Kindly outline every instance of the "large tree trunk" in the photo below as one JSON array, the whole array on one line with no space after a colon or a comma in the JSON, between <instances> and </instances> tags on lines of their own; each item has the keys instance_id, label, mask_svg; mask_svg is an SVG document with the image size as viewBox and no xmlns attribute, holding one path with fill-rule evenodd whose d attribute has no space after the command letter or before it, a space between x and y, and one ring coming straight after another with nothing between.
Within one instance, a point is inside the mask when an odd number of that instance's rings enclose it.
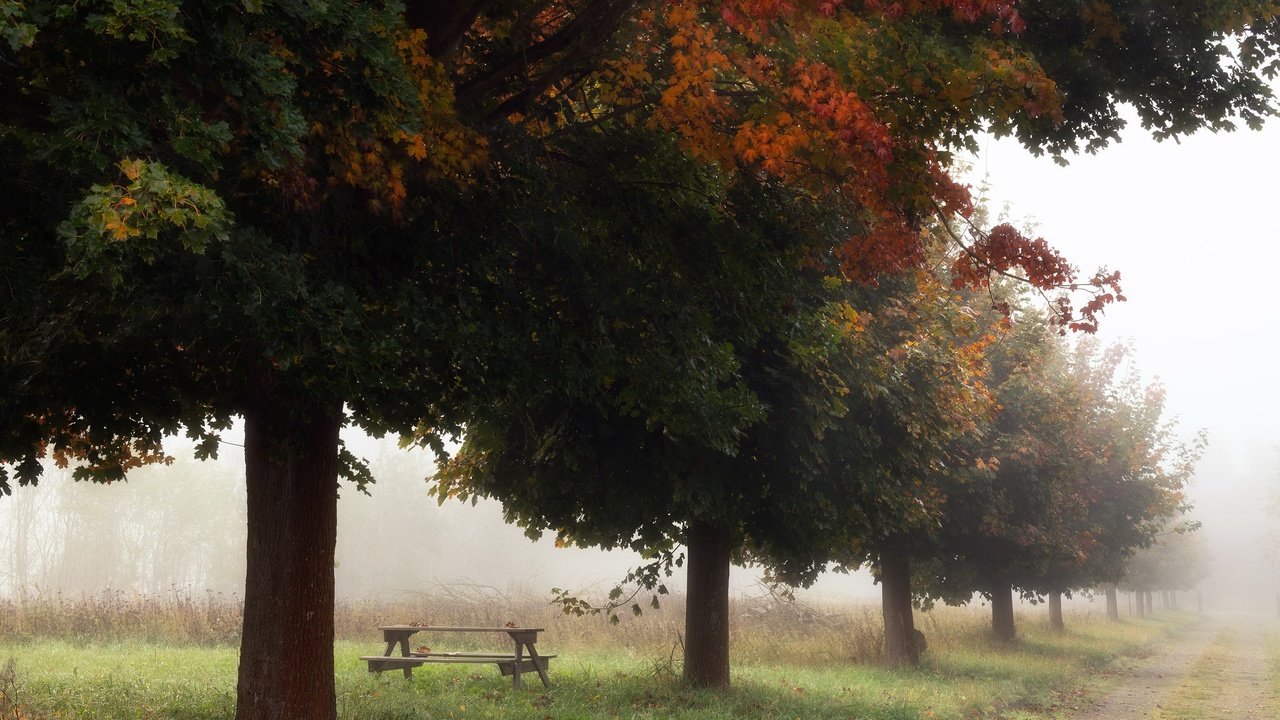
<instances>
[{"instance_id":1,"label":"large tree trunk","mask_svg":"<svg viewBox=\"0 0 1280 720\"><path fill-rule=\"evenodd\" d=\"M1016 631L1013 608L1013 595L1011 585L1006 581L993 581L990 589L992 608L992 629L994 638L999 642L1011 642L1016 639Z\"/></svg>"},{"instance_id":2,"label":"large tree trunk","mask_svg":"<svg viewBox=\"0 0 1280 720\"><path fill-rule=\"evenodd\" d=\"M1135 615L1140 618L1144 618L1146 615L1145 608L1144 595L1143 591L1139 590L1134 592L1135 608Z\"/></svg>"},{"instance_id":3,"label":"large tree trunk","mask_svg":"<svg viewBox=\"0 0 1280 720\"><path fill-rule=\"evenodd\" d=\"M727 688L730 682L729 661L729 576L731 549L729 531L698 521L691 521L688 527L687 603L683 678L691 686L706 688Z\"/></svg>"},{"instance_id":4,"label":"large tree trunk","mask_svg":"<svg viewBox=\"0 0 1280 720\"><path fill-rule=\"evenodd\" d=\"M882 609L884 629L884 649L886 661L892 665L918 665L920 658L914 625L910 578L910 557L898 544L888 543L881 550L879 558L880 575L879 579L882 589Z\"/></svg>"},{"instance_id":5,"label":"large tree trunk","mask_svg":"<svg viewBox=\"0 0 1280 720\"><path fill-rule=\"evenodd\" d=\"M1065 628L1062 610L1062 594L1057 591L1048 593L1048 602L1049 622L1051 630L1058 632L1063 632Z\"/></svg>"},{"instance_id":6,"label":"large tree trunk","mask_svg":"<svg viewBox=\"0 0 1280 720\"><path fill-rule=\"evenodd\" d=\"M1106 600L1107 618L1112 621L1120 621L1117 591L1115 585L1108 584L1104 588L1104 593Z\"/></svg>"},{"instance_id":7,"label":"large tree trunk","mask_svg":"<svg viewBox=\"0 0 1280 720\"><path fill-rule=\"evenodd\" d=\"M333 641L338 436L341 424L341 405L308 408L308 417L297 419L272 400L269 378L258 377L255 390L258 397L244 417L248 523L247 564L236 720L331 720L336 717Z\"/></svg>"},{"instance_id":8,"label":"large tree trunk","mask_svg":"<svg viewBox=\"0 0 1280 720\"><path fill-rule=\"evenodd\" d=\"M1148 615L1154 615L1153 596L1153 591L1148 590L1143 593L1143 595L1145 602L1145 610Z\"/></svg>"}]
</instances>

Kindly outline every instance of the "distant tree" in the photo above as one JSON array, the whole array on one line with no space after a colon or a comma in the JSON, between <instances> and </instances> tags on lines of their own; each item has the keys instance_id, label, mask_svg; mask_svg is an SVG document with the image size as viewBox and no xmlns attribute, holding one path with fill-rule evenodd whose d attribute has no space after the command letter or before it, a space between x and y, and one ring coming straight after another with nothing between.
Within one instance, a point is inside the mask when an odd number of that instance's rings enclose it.
<instances>
[{"instance_id":1,"label":"distant tree","mask_svg":"<svg viewBox=\"0 0 1280 720\"><path fill-rule=\"evenodd\" d=\"M1171 522L1165 526L1148 547L1144 548L1127 560L1124 576L1118 585L1123 589L1143 594L1155 592L1165 593L1168 605L1168 593L1192 589L1211 574L1210 559L1202 535L1194 530L1196 526Z\"/></svg>"},{"instance_id":2,"label":"distant tree","mask_svg":"<svg viewBox=\"0 0 1280 720\"><path fill-rule=\"evenodd\" d=\"M980 592L991 602L993 631L998 640L1012 640L1015 634L1012 589L1028 587L1059 548L1074 546L1077 539L1070 531L1068 520L1079 504L1063 457L1070 454L1070 432L1066 432L1079 406L1063 384L1064 357L1058 338L1045 324L1025 315L990 353L991 370L987 380L999 409L981 436L971 439L974 455L988 458L980 467L946 477L946 507L939 526L929 539L933 546L921 559L916 577L919 595L955 603L967 602L974 592Z\"/></svg>"},{"instance_id":3,"label":"distant tree","mask_svg":"<svg viewBox=\"0 0 1280 720\"><path fill-rule=\"evenodd\" d=\"M950 478L940 526L931 539L935 543L921 564L920 591L924 597L963 603L976 591L992 601L993 633L1001 640L1013 640L1012 590L1033 599L1049 596L1052 626L1062 628L1061 595L1121 579L1126 560L1137 550L1150 544L1161 529L1187 509L1183 492L1203 447L1203 437L1184 446L1174 435L1174 425L1162 418L1164 393L1160 385L1141 386L1135 371L1115 377L1128 352L1123 346L1100 352L1095 342L1083 341L1071 352L1059 338L1032 324L1016 331L991 354L993 369L988 378L1000 409L978 445L992 454L987 471Z\"/></svg>"},{"instance_id":4,"label":"distant tree","mask_svg":"<svg viewBox=\"0 0 1280 720\"><path fill-rule=\"evenodd\" d=\"M1160 532L1189 509L1183 492L1206 445L1203 432L1185 445L1176 438L1176 423L1163 417L1165 392L1159 382L1142 386L1130 349L1121 345L1102 349L1095 342L1078 342L1070 366L1070 379L1085 403L1073 429L1080 445L1073 465L1078 495L1084 500L1072 524L1080 540L1072 553L1063 553L1050 560L1039 588L1049 596L1051 626L1062 629L1061 594L1105 584L1113 586L1123 577L1125 564L1134 552L1150 545ZM1128 372L1121 372L1121 364L1129 365ZM1109 597L1109 608L1116 604Z\"/></svg>"}]
</instances>

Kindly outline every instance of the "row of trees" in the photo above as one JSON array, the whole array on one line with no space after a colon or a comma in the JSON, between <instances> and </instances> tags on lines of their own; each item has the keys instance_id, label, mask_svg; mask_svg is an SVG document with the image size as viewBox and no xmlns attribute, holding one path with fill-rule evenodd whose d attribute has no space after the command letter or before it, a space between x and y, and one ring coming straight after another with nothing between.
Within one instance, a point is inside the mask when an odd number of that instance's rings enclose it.
<instances>
[{"instance_id":1,"label":"row of trees","mask_svg":"<svg viewBox=\"0 0 1280 720\"><path fill-rule=\"evenodd\" d=\"M783 578L804 582L828 562L876 559L938 515L933 469L966 435L983 385L1031 385L1015 360L981 384L969 377L983 343L931 331L971 321L927 269L936 257L920 229L972 217L968 193L949 176L950 155L988 128L1055 156L1115 140L1123 101L1160 137L1259 121L1274 110L1264 77L1273 71L1280 25L1274 1L982 1L547 0L369 3L0 0L0 199L0 387L0 492L38 481L43 456L77 463L77 477L106 483L163 456L162 438L184 431L210 456L235 417L244 417L248 523L245 619L237 705L238 718L334 717L332 631L333 576L338 476L369 484L370 472L338 440L347 423L436 447L466 427L469 446L442 492L495 494L533 532L549 526L574 543L632 546L672 563L677 542L689 547L691 627L685 676L699 685L728 683L723 581L734 553L768 564ZM968 235L949 279L961 288L984 288L990 272L1016 272L1045 293L1079 283L1063 257L1006 225ZM1114 274L1083 283L1095 294L1078 310L1065 299L1053 307L1064 325L1087 330L1118 292ZM1028 472L1028 458L1011 452L991 480Z\"/></svg>"},{"instance_id":2,"label":"row of trees","mask_svg":"<svg viewBox=\"0 0 1280 720\"><path fill-rule=\"evenodd\" d=\"M661 594L661 578L687 560L686 679L702 685L728 684L728 569L732 560L761 565L777 581L806 585L825 569L870 566L882 585L887 656L895 663L919 662L911 608L940 600L959 605L979 593L991 602L995 637L1013 640L1013 593L1049 600L1054 625L1061 628L1061 595L1137 576L1127 561L1187 509L1182 492L1204 445L1203 436L1185 445L1162 417L1164 396L1159 384L1142 385L1128 347L1067 342L1013 283L988 290L1011 306L992 309L991 296L954 290L956 267L970 258L937 255L943 274L922 271L882 278L876 288L841 284L811 288L813 307L785 337L767 337L743 359L740 375L766 411L730 448L697 446L650 421L550 388L512 383L474 408L467 443L443 470L434 491L442 498L478 495L501 499L510 518L536 534L553 529L561 542L633 549L654 560L628 578ZM562 596L567 612L616 611L621 586L602 609Z\"/></svg>"},{"instance_id":3,"label":"row of trees","mask_svg":"<svg viewBox=\"0 0 1280 720\"><path fill-rule=\"evenodd\" d=\"M1212 567L1203 536L1194 532L1193 523L1177 523L1169 525L1160 531L1152 544L1137 552L1127 563L1124 577L1118 586L1121 590L1132 591L1146 602L1136 604L1136 614L1142 615L1153 609L1152 594L1159 593L1164 607L1175 605L1176 593L1196 589L1199 583L1211 574ZM1118 607L1113 610L1110 591L1108 597L1108 610L1113 618L1118 617Z\"/></svg>"}]
</instances>

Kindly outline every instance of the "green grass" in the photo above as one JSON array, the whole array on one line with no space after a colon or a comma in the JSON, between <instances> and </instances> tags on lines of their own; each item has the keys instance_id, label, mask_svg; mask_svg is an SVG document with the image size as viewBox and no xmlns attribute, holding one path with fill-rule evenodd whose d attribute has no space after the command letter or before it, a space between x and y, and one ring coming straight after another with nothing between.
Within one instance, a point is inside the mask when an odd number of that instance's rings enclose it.
<instances>
[{"instance_id":1,"label":"green grass","mask_svg":"<svg viewBox=\"0 0 1280 720\"><path fill-rule=\"evenodd\" d=\"M943 621L926 617L923 626L933 639L924 667L914 670L892 670L864 662L813 655L814 638L848 630L817 627L804 636L770 643L739 635L735 640L733 688L723 694L682 688L668 647L628 647L605 641L589 646L577 640L568 652L547 635L543 650L560 653L552 665L553 688L545 690L536 682L517 692L494 668L483 666L431 666L419 668L408 683L398 673L370 676L357 656L381 652L380 643L341 641L335 646L339 717L354 720L381 720L427 718L683 719L776 718L893 720L995 718L1053 718L1079 700L1081 687L1102 688L1097 675L1107 663L1191 622L1193 616L1173 613L1116 624L1077 618L1067 633L1056 636L1030 618L1023 623L1023 639L1011 647L996 647L983 639L981 614L952 613ZM169 645L140 641L79 645L62 640L33 640L6 643L0 639L0 660L15 658L18 682L10 693L26 715L0 713L0 718L228 718L233 713L237 650L228 646Z\"/></svg>"}]
</instances>

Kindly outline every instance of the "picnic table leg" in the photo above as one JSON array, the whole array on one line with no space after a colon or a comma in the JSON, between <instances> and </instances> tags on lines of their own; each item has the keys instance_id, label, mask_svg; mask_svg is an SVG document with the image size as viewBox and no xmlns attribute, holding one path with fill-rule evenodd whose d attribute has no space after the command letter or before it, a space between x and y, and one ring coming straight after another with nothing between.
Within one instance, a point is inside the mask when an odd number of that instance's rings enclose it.
<instances>
[{"instance_id":1,"label":"picnic table leg","mask_svg":"<svg viewBox=\"0 0 1280 720\"><path fill-rule=\"evenodd\" d=\"M515 645L513 675L513 687L520 687L519 672L523 657L523 650L527 648L530 659L545 687L550 687L550 683L544 667L545 660L540 657L536 650L537 631L510 632L509 634Z\"/></svg>"},{"instance_id":2,"label":"picnic table leg","mask_svg":"<svg viewBox=\"0 0 1280 720\"><path fill-rule=\"evenodd\" d=\"M411 655L410 646L410 634L405 634L400 637L400 644L403 657L408 657ZM411 679L412 675L412 667L407 665L403 669L405 679Z\"/></svg>"},{"instance_id":3,"label":"picnic table leg","mask_svg":"<svg viewBox=\"0 0 1280 720\"><path fill-rule=\"evenodd\" d=\"M525 643L529 653L530 657L545 687L550 687L550 683L545 668L545 661L538 654L533 643Z\"/></svg>"},{"instance_id":4,"label":"picnic table leg","mask_svg":"<svg viewBox=\"0 0 1280 720\"><path fill-rule=\"evenodd\" d=\"M514 660L512 676L513 688L517 689L521 688L521 669L523 641L515 637L514 642L515 647L514 652Z\"/></svg>"},{"instance_id":5,"label":"picnic table leg","mask_svg":"<svg viewBox=\"0 0 1280 720\"><path fill-rule=\"evenodd\" d=\"M406 657L410 656L409 642L410 634L396 632L395 634L387 633L387 646L384 652L384 656L390 657L397 644L401 647L401 656ZM406 665L403 669L403 674L406 679L411 679L412 675L412 668Z\"/></svg>"}]
</instances>

